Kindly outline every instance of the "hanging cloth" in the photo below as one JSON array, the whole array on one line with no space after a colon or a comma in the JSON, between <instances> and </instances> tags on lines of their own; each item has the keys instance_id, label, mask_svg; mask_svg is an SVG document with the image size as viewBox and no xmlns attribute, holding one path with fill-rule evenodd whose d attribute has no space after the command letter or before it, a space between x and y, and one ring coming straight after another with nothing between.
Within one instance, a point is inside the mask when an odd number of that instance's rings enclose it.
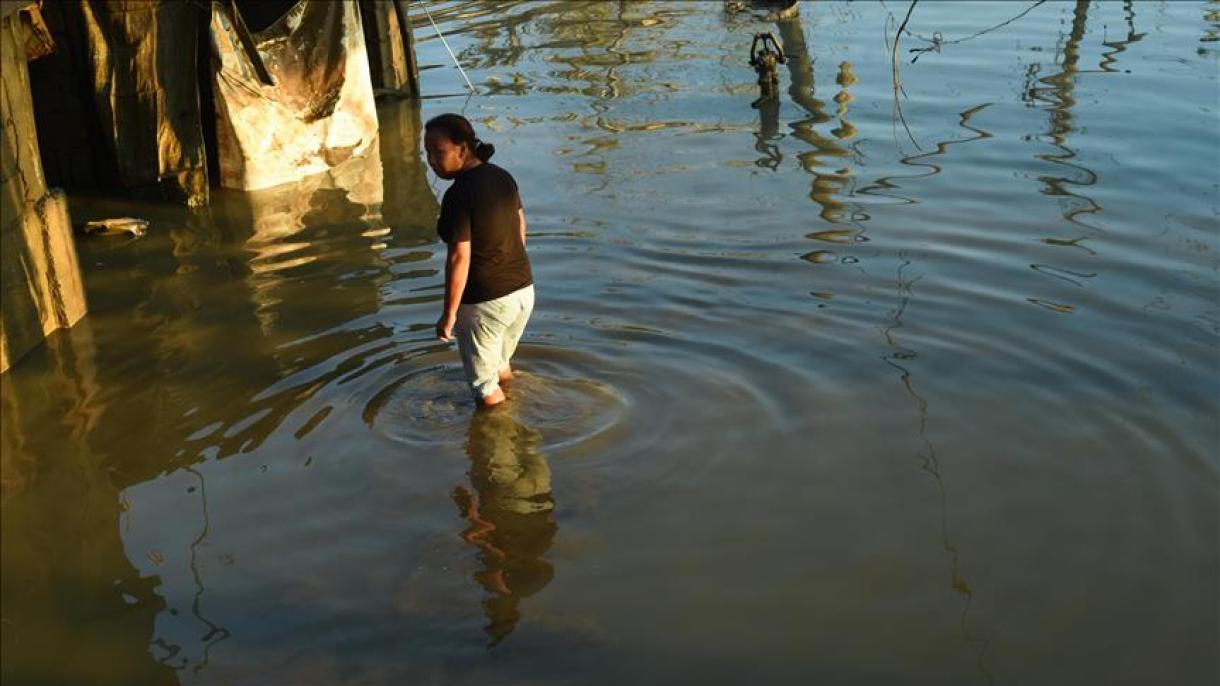
<instances>
[{"instance_id":1,"label":"hanging cloth","mask_svg":"<svg viewBox=\"0 0 1220 686\"><path fill-rule=\"evenodd\" d=\"M221 186L252 191L299 180L376 149L378 124L359 9L355 0L301 0L267 29L249 34L232 3L213 2L211 28L215 61L214 77ZM251 44L258 56L252 60Z\"/></svg>"}]
</instances>

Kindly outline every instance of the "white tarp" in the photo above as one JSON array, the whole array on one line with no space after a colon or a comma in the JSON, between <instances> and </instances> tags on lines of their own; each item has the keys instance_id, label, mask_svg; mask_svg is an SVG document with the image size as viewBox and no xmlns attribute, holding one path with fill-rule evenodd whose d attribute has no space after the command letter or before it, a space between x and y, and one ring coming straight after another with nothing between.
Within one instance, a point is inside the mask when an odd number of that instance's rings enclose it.
<instances>
[{"instance_id":1,"label":"white tarp","mask_svg":"<svg viewBox=\"0 0 1220 686\"><path fill-rule=\"evenodd\" d=\"M258 57L274 85L263 82L253 59L243 46L239 26L225 3L213 2L211 33L218 66L215 72L215 93L221 186L247 190L260 189L296 181L327 170L349 159L377 149L378 122L359 10L355 0L302 0L269 28L251 35Z\"/></svg>"}]
</instances>

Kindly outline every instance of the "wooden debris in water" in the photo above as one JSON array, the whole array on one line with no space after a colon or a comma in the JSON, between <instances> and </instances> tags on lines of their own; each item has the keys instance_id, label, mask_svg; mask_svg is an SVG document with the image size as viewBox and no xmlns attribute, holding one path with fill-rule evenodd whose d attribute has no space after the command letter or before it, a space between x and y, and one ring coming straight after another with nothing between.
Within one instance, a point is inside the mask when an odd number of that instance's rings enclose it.
<instances>
[{"instance_id":1,"label":"wooden debris in water","mask_svg":"<svg viewBox=\"0 0 1220 686\"><path fill-rule=\"evenodd\" d=\"M122 217L118 218L111 218L87 222L84 226L84 233L89 236L111 236L128 235L134 238L143 237L146 233L148 225L147 220L130 217Z\"/></svg>"}]
</instances>

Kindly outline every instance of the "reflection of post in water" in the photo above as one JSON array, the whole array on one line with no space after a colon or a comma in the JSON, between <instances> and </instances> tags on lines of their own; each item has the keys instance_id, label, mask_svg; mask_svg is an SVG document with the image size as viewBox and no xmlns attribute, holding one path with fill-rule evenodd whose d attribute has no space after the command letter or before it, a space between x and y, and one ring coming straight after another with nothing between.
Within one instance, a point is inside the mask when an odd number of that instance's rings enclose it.
<instances>
[{"instance_id":1,"label":"reflection of post in water","mask_svg":"<svg viewBox=\"0 0 1220 686\"><path fill-rule=\"evenodd\" d=\"M1112 41L1107 40L1102 43L1111 50L1103 53L1099 67L1105 72L1118 72L1112 65L1117 61L1117 56L1126 51L1127 47L1132 44L1141 41L1146 34L1136 32L1134 25L1134 7L1133 0L1124 0L1123 6L1124 16L1127 26L1127 33L1125 39Z\"/></svg>"},{"instance_id":2,"label":"reflection of post in water","mask_svg":"<svg viewBox=\"0 0 1220 686\"><path fill-rule=\"evenodd\" d=\"M384 174L384 188L382 208L383 221L393 230L396 241L429 242L435 238L434 219L438 209L436 197L429 185L421 150L422 117L418 99L403 99L378 104L380 153Z\"/></svg>"},{"instance_id":3,"label":"reflection of post in water","mask_svg":"<svg viewBox=\"0 0 1220 686\"><path fill-rule=\"evenodd\" d=\"M750 51L750 65L754 67L759 76L760 96L751 105L760 111L760 130L756 137L755 149L766 156L754 162L758 166L776 170L783 158L777 145L770 142L778 138L778 117L779 101L775 93L778 85L777 65L786 62L782 49L770 33L759 33L754 36Z\"/></svg>"},{"instance_id":4,"label":"reflection of post in water","mask_svg":"<svg viewBox=\"0 0 1220 686\"><path fill-rule=\"evenodd\" d=\"M901 380L907 393L915 402L919 417L919 435L924 448L916 454L921 468L934 479L939 496L941 509L941 546L951 559L950 587L963 596L964 602L959 621L961 635L968 643L979 644L977 668L990 684L995 680L983 661L991 638L973 634L969 627L969 613L973 598L973 590L961 573L960 552L951 541L948 522L946 486L937 455L936 449L927 434L928 414L928 400L916 391L911 372L905 365L917 357L917 352L901 344L898 340L895 332L903 327L902 318L912 298L911 288L921 277L906 279L903 272L910 263L903 254L899 256L903 260L897 271L897 289L898 305L890 313L890 323L883 331L887 344L894 352L882 357L885 363L899 372Z\"/></svg>"},{"instance_id":5,"label":"reflection of post in water","mask_svg":"<svg viewBox=\"0 0 1220 686\"><path fill-rule=\"evenodd\" d=\"M760 122L760 129L755 135L756 140L755 149L764 156L755 161L755 165L773 170L777 169L782 162L783 156L778 146L773 141L778 140L778 114L780 103L779 98L770 98L760 103L757 108L759 112Z\"/></svg>"},{"instance_id":6,"label":"reflection of post in water","mask_svg":"<svg viewBox=\"0 0 1220 686\"><path fill-rule=\"evenodd\" d=\"M390 268L381 257L379 245L387 231L380 215L383 196L381 156L375 148L362 157L352 158L324 173L295 182L257 191L219 193L218 218L233 227L253 227L243 247L249 257L249 272L246 281L263 336L276 352L271 361L280 377L357 348L360 341L389 335L387 330L354 331L343 325L380 310L380 283L390 278ZM310 337L320 331L329 332L324 336Z\"/></svg>"},{"instance_id":7,"label":"reflection of post in water","mask_svg":"<svg viewBox=\"0 0 1220 686\"><path fill-rule=\"evenodd\" d=\"M1200 43L1214 43L1220 40L1220 7L1213 1L1212 5L1204 12L1204 19L1208 24L1205 29L1204 33L1199 40ZM1210 50L1202 45L1197 48L1197 54L1204 57L1210 53L1214 54L1216 50Z\"/></svg>"},{"instance_id":8,"label":"reflection of post in water","mask_svg":"<svg viewBox=\"0 0 1220 686\"><path fill-rule=\"evenodd\" d=\"M1099 213L1103 207L1087 196L1073 191L1068 187L1080 188L1095 185L1099 179L1095 172L1073 162L1077 153L1067 145L1068 136L1074 129L1073 112L1076 102L1074 96L1080 51L1080 44L1085 34L1089 0L1077 0L1073 14L1072 26L1062 51L1061 72L1038 79L1045 87L1030 87L1026 93L1027 101L1047 104L1050 122L1046 138L1062 152L1037 154L1038 158L1077 172L1076 177L1043 175L1038 178L1046 185L1043 192L1048 195L1065 198L1068 206L1063 212L1064 218L1070 222L1087 226L1078 220L1078 215Z\"/></svg>"},{"instance_id":9,"label":"reflection of post in water","mask_svg":"<svg viewBox=\"0 0 1220 686\"><path fill-rule=\"evenodd\" d=\"M859 194L874 195L898 199L910 204L918 201L914 198L904 196L894 192L901 189L900 181L913 180L937 175L943 170L941 165L930 160L934 158L942 158L946 156L951 146L991 138L991 133L970 123L973 116L991 105L985 103L960 112L958 125L974 134L972 137L937 142L933 150L903 157L899 160L903 165L926 169L924 172L907 175L893 175L882 177L858 190Z\"/></svg>"},{"instance_id":10,"label":"reflection of post in water","mask_svg":"<svg viewBox=\"0 0 1220 686\"><path fill-rule=\"evenodd\" d=\"M834 100L837 104L836 115L839 119L839 126L831 131L839 140L845 140L854 137L856 133L856 129L846 118L849 103L854 99L847 88L857 81L850 62L845 61L839 64L839 70L836 76L836 82L842 89L834 96Z\"/></svg>"},{"instance_id":11,"label":"reflection of post in water","mask_svg":"<svg viewBox=\"0 0 1220 686\"><path fill-rule=\"evenodd\" d=\"M809 118L792 126L802 125L812 133L811 124L819 124L827 122L830 118L824 111L824 103L814 96L815 80L811 57L808 51L800 18L800 16L777 21L776 25L784 51L788 58L786 62L790 78L789 93L791 100L811 115Z\"/></svg>"},{"instance_id":12,"label":"reflection of post in water","mask_svg":"<svg viewBox=\"0 0 1220 686\"><path fill-rule=\"evenodd\" d=\"M778 82L777 64L782 64L786 61L782 48L776 42L772 34L768 32L755 34L752 41L749 64L753 67L758 75L758 84L761 96L752 103L752 107L759 107L764 103L775 98L777 94Z\"/></svg>"},{"instance_id":13,"label":"reflection of post in water","mask_svg":"<svg viewBox=\"0 0 1220 686\"><path fill-rule=\"evenodd\" d=\"M518 607L522 599L532 596L546 586L553 576L553 566L542 557L552 544L557 528L552 515L554 503L551 493L550 468L538 449L541 438L539 432L515 421L504 409L474 413L469 429L466 450L471 462L469 474L474 493L461 486L454 490L453 499L469 525L462 533L462 538L479 550L483 569L474 575L479 584L491 595L482 603L489 622L485 629L494 646L513 631L520 617Z\"/></svg>"},{"instance_id":14,"label":"reflection of post in water","mask_svg":"<svg viewBox=\"0 0 1220 686\"><path fill-rule=\"evenodd\" d=\"M815 126L831 121L831 116L825 112L825 104L814 96L815 81L811 58L807 48L800 16L778 20L776 26L786 55L790 81L789 94L793 102L806 111L810 116L790 124L794 137L810 145L813 149L798 155L802 168L814 177L809 197L822 208L819 214L826 221L834 224L848 223L861 218L857 208L852 208L836 198L851 194L852 176L850 168L845 165L828 174L824 169L828 161L823 158L848 158L852 153L836 139L824 137L815 130Z\"/></svg>"}]
</instances>

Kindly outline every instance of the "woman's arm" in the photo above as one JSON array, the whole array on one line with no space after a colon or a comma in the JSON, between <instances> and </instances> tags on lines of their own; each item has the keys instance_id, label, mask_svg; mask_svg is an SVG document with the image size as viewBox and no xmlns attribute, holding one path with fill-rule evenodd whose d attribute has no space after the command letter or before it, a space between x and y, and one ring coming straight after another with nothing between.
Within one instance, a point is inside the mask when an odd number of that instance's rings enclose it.
<instances>
[{"instance_id":1,"label":"woman's arm","mask_svg":"<svg viewBox=\"0 0 1220 686\"><path fill-rule=\"evenodd\" d=\"M518 213L519 217L519 224L521 241L523 246L524 246L526 242L527 224L523 209L519 209Z\"/></svg>"},{"instance_id":2,"label":"woman's arm","mask_svg":"<svg viewBox=\"0 0 1220 686\"><path fill-rule=\"evenodd\" d=\"M449 341L453 339L453 331L457 313L469 274L471 243L467 240L448 243L445 271L445 287L444 310L436 325L436 334L439 339Z\"/></svg>"}]
</instances>

